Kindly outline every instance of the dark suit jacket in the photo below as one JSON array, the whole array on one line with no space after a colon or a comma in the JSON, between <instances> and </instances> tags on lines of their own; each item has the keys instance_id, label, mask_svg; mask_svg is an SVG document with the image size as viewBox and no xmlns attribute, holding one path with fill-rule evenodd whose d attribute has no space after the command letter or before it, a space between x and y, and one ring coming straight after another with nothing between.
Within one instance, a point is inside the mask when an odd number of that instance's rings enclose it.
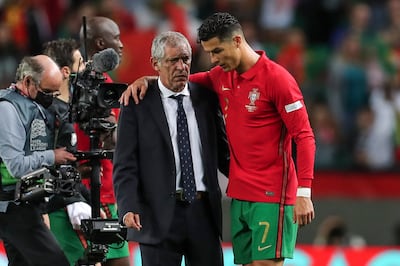
<instances>
[{"instance_id":1,"label":"dark suit jacket","mask_svg":"<svg viewBox=\"0 0 400 266\"><path fill-rule=\"evenodd\" d=\"M124 214L128 212L140 213L142 231L128 230L128 240L149 244L159 243L166 236L172 220L176 201L175 195L176 185L176 168L170 134L157 82L150 82L147 93L143 100L137 105L131 101L128 106L123 106L119 117L117 143L114 158L114 172L113 176L119 216L121 221ZM209 196L211 211L215 224L216 233L221 235L222 227L221 193L217 176L217 167L223 174L228 175L229 148L227 144L223 119L215 93L205 88L200 87L193 83L189 83L189 88L199 130L202 146L202 158L204 166L204 180Z\"/></svg>"}]
</instances>

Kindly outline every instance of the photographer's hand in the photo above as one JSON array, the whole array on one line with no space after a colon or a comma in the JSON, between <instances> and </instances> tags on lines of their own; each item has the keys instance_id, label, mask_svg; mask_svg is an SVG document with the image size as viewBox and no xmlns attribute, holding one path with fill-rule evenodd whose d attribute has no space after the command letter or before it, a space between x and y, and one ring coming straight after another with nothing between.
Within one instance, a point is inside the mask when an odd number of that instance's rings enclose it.
<instances>
[{"instance_id":1,"label":"photographer's hand","mask_svg":"<svg viewBox=\"0 0 400 266\"><path fill-rule=\"evenodd\" d=\"M55 162L55 164L59 165L62 164L66 164L69 162L76 161L76 157L71 153L67 151L65 147L61 148L59 148L54 150Z\"/></svg>"},{"instance_id":2,"label":"photographer's hand","mask_svg":"<svg viewBox=\"0 0 400 266\"><path fill-rule=\"evenodd\" d=\"M139 101L143 99L145 95L148 88L148 80L156 79L159 77L155 76L144 76L136 80L131 84L128 87L123 93L120 98L119 101L121 104L128 105L130 97L132 97L135 103L139 105Z\"/></svg>"},{"instance_id":3,"label":"photographer's hand","mask_svg":"<svg viewBox=\"0 0 400 266\"><path fill-rule=\"evenodd\" d=\"M79 230L81 225L81 220L84 219L90 219L91 217L91 206L88 204L84 202L73 202L75 203L68 204L66 207L69 218L72 225L75 230Z\"/></svg>"}]
</instances>

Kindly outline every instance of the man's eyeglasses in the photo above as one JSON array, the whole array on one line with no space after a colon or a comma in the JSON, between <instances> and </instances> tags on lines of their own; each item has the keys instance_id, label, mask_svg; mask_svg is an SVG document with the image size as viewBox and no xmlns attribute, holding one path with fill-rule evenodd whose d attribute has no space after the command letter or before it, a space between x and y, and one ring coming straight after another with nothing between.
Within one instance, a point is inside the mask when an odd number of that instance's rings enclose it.
<instances>
[{"instance_id":1,"label":"man's eyeglasses","mask_svg":"<svg viewBox=\"0 0 400 266\"><path fill-rule=\"evenodd\" d=\"M40 84L40 82L36 82L35 85L37 90L41 92L45 95L47 96L51 96L56 97L60 95L60 92L59 91L55 91L51 89L46 88L42 88Z\"/></svg>"}]
</instances>

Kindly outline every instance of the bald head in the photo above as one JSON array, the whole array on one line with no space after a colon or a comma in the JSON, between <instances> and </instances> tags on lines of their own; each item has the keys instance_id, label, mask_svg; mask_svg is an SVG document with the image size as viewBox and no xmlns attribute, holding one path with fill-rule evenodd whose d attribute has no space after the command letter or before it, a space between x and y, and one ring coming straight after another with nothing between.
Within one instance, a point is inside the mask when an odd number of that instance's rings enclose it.
<instances>
[{"instance_id":1,"label":"bald head","mask_svg":"<svg viewBox=\"0 0 400 266\"><path fill-rule=\"evenodd\" d=\"M39 65L43 66L43 71L41 76L40 83L41 87L44 88L49 91L58 91L62 83L62 73L61 73L58 65L49 57L45 55L38 55L33 57L33 59L37 61Z\"/></svg>"},{"instance_id":2,"label":"bald head","mask_svg":"<svg viewBox=\"0 0 400 266\"><path fill-rule=\"evenodd\" d=\"M112 19L105 17L99 16L87 18L86 29L86 44L88 57L90 58L96 53L105 49L109 48L113 48L121 58L122 54L123 45L120 39L120 30L118 26ZM80 34L80 38L82 43L84 43L83 27L81 27Z\"/></svg>"},{"instance_id":3,"label":"bald head","mask_svg":"<svg viewBox=\"0 0 400 266\"><path fill-rule=\"evenodd\" d=\"M117 24L111 19L106 17L97 16L95 17L88 18L87 23L87 34L88 39L93 39L97 37L102 37L107 34L111 33L111 28L118 28Z\"/></svg>"}]
</instances>

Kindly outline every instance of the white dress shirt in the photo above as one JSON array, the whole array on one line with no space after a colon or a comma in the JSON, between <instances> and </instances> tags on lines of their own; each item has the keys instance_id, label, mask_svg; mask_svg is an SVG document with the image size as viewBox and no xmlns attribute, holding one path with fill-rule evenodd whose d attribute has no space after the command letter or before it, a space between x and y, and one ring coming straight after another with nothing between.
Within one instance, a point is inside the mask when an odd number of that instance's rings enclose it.
<instances>
[{"instance_id":1,"label":"white dress shirt","mask_svg":"<svg viewBox=\"0 0 400 266\"><path fill-rule=\"evenodd\" d=\"M172 143L175 160L177 177L176 175L176 189L179 190L183 189L179 185L181 176L180 161L177 140L177 109L178 105L177 100L168 97L175 95L184 95L183 100L183 106L186 114L188 125L190 143L196 187L197 191L207 191L203 180L204 174L202 158L202 152L201 143L197 121L190 97L190 94L187 83L185 87L180 93L176 93L166 88L158 78L158 85L160 89L162 101L168 124Z\"/></svg>"}]
</instances>

